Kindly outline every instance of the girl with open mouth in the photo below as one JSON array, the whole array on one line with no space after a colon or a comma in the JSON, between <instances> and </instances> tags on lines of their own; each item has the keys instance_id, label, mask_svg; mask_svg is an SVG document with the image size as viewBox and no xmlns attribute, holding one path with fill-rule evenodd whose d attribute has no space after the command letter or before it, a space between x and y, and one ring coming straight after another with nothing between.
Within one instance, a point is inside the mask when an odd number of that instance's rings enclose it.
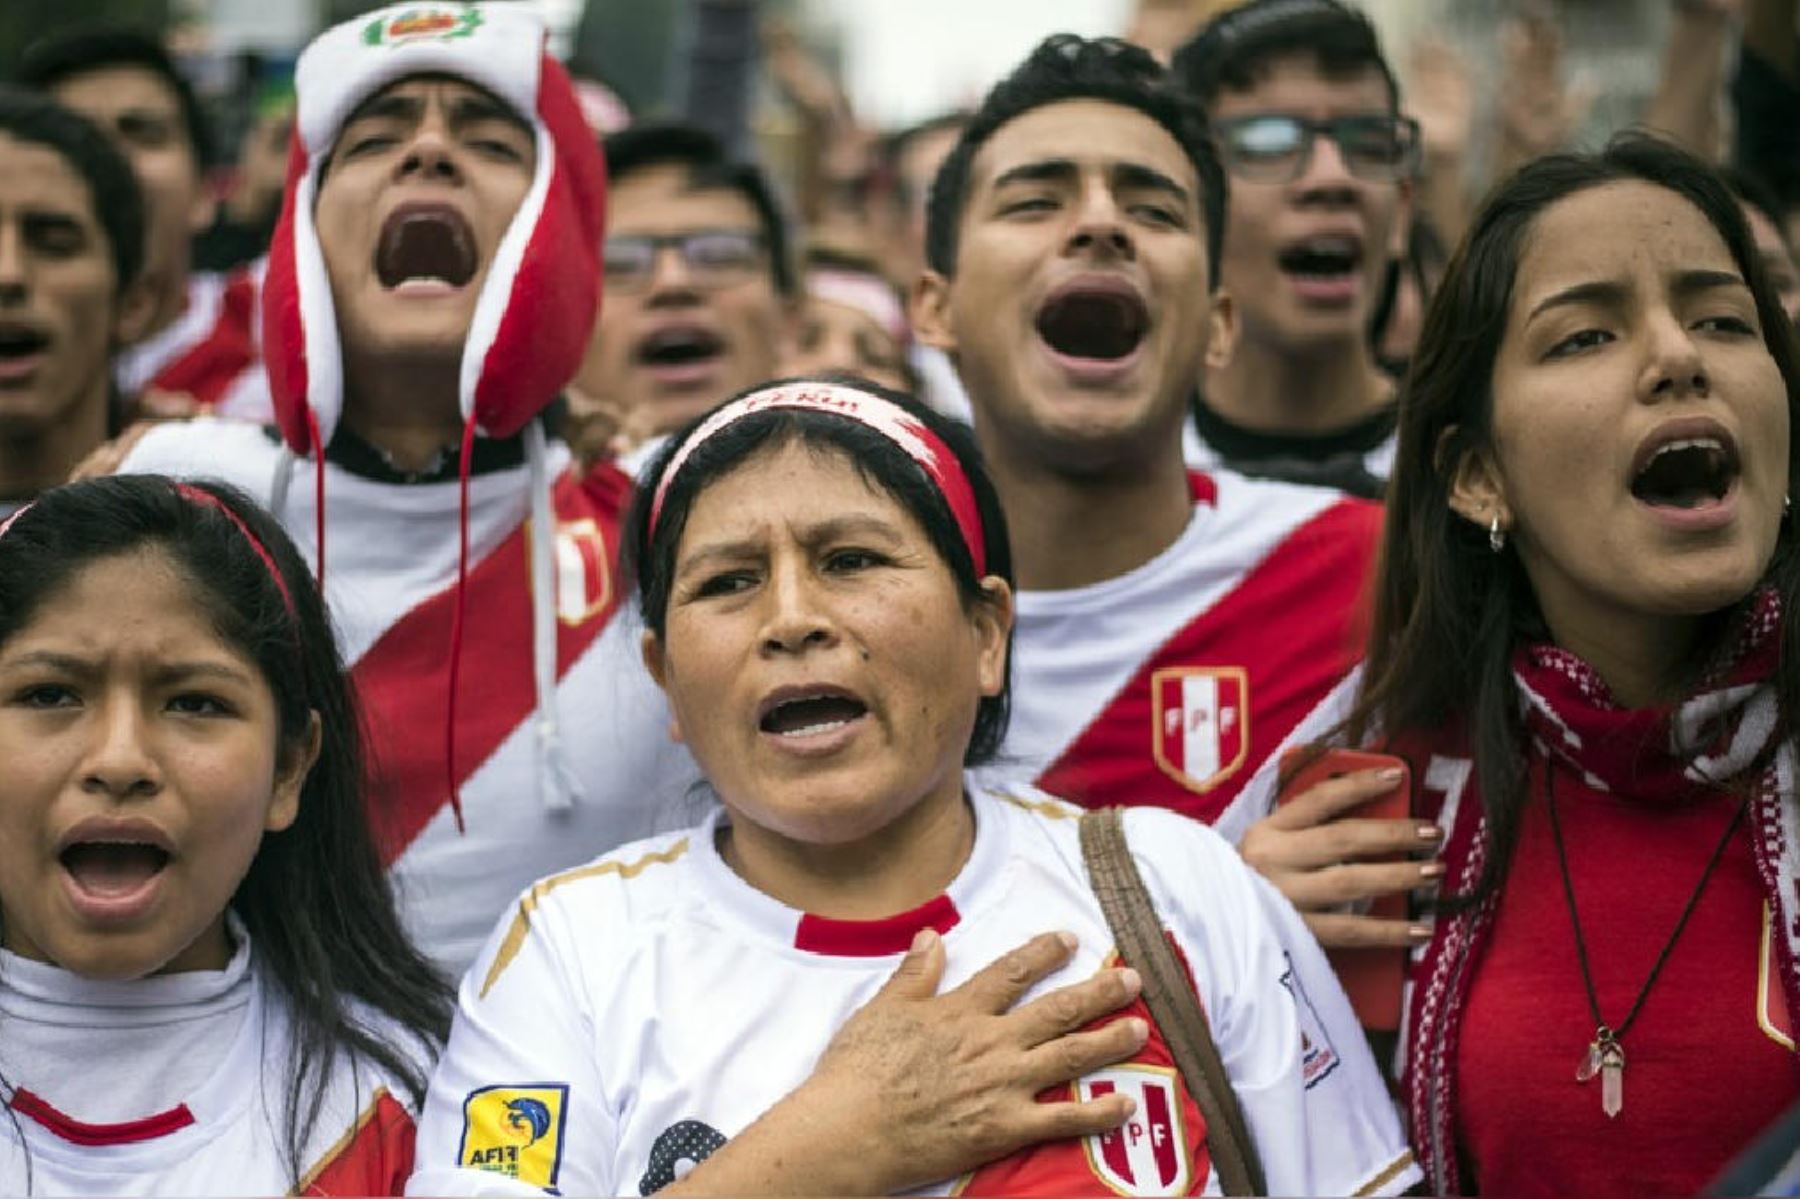
<instances>
[{"instance_id":1,"label":"girl with open mouth","mask_svg":"<svg viewBox=\"0 0 1800 1199\"><path fill-rule=\"evenodd\" d=\"M363 752L356 708L322 603L302 560L278 525L232 488L124 475L53 489L0 525L0 943L0 1192L47 1194L396 1194L410 1167L414 1117L449 1018L449 991L404 936L365 821Z\"/></svg>"}]
</instances>

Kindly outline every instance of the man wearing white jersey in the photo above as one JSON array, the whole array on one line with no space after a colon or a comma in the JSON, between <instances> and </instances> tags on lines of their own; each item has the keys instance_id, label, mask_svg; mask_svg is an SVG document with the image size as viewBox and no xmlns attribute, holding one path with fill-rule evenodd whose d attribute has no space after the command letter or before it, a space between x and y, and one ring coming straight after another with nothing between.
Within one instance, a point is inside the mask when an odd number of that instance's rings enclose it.
<instances>
[{"instance_id":1,"label":"man wearing white jersey","mask_svg":"<svg viewBox=\"0 0 1800 1199\"><path fill-rule=\"evenodd\" d=\"M927 269L914 296L917 335L951 354L976 410L976 431L1006 509L1019 581L1012 722L1005 766L1082 805L1157 805L1211 822L1299 719L1343 676L1359 656L1355 615L1379 524L1379 508L1323 489L1187 472L1180 447L1184 414L1203 367L1229 358L1237 327L1231 298L1216 289L1227 185L1201 112L1158 73L1129 88L1098 78L1073 95L1001 87L973 118L936 179L929 208Z\"/></svg>"},{"instance_id":2,"label":"man wearing white jersey","mask_svg":"<svg viewBox=\"0 0 1800 1199\"><path fill-rule=\"evenodd\" d=\"M579 364L597 293L604 169L565 75L547 54L537 19L514 5L405 5L361 17L321 35L297 65L297 120L290 188L272 248L265 294L265 346L281 435L212 421L161 427L146 435L122 469L221 477L265 498L319 568L368 717L377 769L370 810L413 936L445 968L464 968L500 911L525 883L653 830L693 779L685 754L667 740L664 707L637 658L636 631L617 618L616 529L630 483L610 466L575 476L561 446L547 444L537 418Z\"/></svg>"}]
</instances>

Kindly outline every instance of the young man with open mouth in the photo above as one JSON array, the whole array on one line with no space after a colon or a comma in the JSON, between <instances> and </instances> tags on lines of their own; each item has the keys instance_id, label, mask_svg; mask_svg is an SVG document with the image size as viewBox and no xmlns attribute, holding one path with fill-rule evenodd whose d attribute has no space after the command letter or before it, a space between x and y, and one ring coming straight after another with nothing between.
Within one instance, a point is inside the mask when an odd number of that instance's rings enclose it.
<instances>
[{"instance_id":1,"label":"young man with open mouth","mask_svg":"<svg viewBox=\"0 0 1800 1199\"><path fill-rule=\"evenodd\" d=\"M1233 299L1219 288L1218 250L1226 213L1226 182L1201 112L1143 52L1117 42L1041 47L1019 84L1001 84L971 122L937 178L930 204L929 268L915 293L914 319L919 338L949 352L973 401L976 432L1006 508L1019 581L1012 726L1003 757L1046 789L1085 805L1154 804L1213 822L1243 782L1356 660L1355 611L1380 520L1376 506L1327 489L1187 472L1179 434L1203 366L1228 361L1237 324Z\"/></svg>"},{"instance_id":2,"label":"young man with open mouth","mask_svg":"<svg viewBox=\"0 0 1800 1199\"><path fill-rule=\"evenodd\" d=\"M566 450L547 442L537 416L574 372L588 337L597 290L604 169L563 71L544 53L542 26L515 5L399 6L341 25L314 42L298 63L296 161L270 260L265 329L281 440L252 427L212 421L155 428L129 453L124 470L224 477L269 502L319 568L370 723L379 785L371 811L413 935L441 965L460 970L501 911L531 880L587 859L653 826L687 789L686 755L666 739L664 710L637 660L636 633L615 616L621 589L613 573L617 529L630 481L609 466L565 474Z\"/></svg>"},{"instance_id":3,"label":"young man with open mouth","mask_svg":"<svg viewBox=\"0 0 1800 1199\"><path fill-rule=\"evenodd\" d=\"M1220 262L1223 283L1236 305L1242 335L1232 359L1207 371L1196 404L1189 461L1204 468L1221 464L1256 476L1324 484L1364 496L1379 497L1392 462L1395 424L1394 385L1370 349L1370 326L1393 260L1405 250L1418 141L1417 124L1399 112L1397 85L1367 18L1335 0L1256 0L1214 20L1177 54L1173 73L1206 106L1230 180L1233 200Z\"/></svg>"}]
</instances>

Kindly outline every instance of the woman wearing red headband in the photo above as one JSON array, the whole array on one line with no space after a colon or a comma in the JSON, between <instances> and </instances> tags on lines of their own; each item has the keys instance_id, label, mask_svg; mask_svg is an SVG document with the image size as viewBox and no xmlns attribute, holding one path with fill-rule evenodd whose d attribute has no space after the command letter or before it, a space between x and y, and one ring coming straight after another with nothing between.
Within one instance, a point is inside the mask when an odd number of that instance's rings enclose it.
<instances>
[{"instance_id":1,"label":"woman wearing red headband","mask_svg":"<svg viewBox=\"0 0 1800 1199\"><path fill-rule=\"evenodd\" d=\"M953 985L1031 934L1061 932L1075 945L1066 974L1132 994L1139 983L1110 958L1111 936L1083 870L1074 808L1036 790L984 790L964 770L991 757L1006 724L1012 596L1010 555L997 501L966 432L915 404L865 384L803 381L772 385L731 402L674 440L649 474L628 534L646 626L644 656L721 805L694 830L635 844L535 886L497 930L463 986L459 1019L427 1106L413 1191L441 1194L495 1189L497 1171L531 1187L581 1193L652 1193L682 1178L817 1070L829 1075L844 1043L832 1039L910 950L939 960ZM1124 821L1129 844L1204 1005L1274 1194L1401 1190L1416 1178L1387 1098L1343 999L1294 913L1208 829L1166 812L1136 809ZM962 1176L968 1194L1198 1193L1216 1181L1198 1108L1172 1067L1167 1043L1139 1000L1069 1042L1026 1057L1014 1089L1043 1101L1043 1142ZM775 1171L739 1189L871 1192L959 1184L955 1149L871 1128L852 1079L838 1106L818 1105ZM996 1096L957 1090L970 1047L949 1045L905 1081L921 1102L960 1107L971 1124L987 1119Z\"/></svg>"},{"instance_id":2,"label":"woman wearing red headband","mask_svg":"<svg viewBox=\"0 0 1800 1199\"><path fill-rule=\"evenodd\" d=\"M367 827L359 717L322 602L296 549L271 518L231 488L128 475L53 488L0 526L0 1084L0 1192L11 1194L393 1194L406 1177L426 1074L449 1023L450 993L404 936Z\"/></svg>"}]
</instances>

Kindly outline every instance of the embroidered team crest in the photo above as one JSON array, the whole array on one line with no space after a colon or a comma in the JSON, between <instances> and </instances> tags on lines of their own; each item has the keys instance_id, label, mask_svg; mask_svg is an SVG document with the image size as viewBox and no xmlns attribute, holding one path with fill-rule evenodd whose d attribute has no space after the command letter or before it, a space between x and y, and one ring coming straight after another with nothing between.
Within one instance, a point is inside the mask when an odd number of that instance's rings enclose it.
<instances>
[{"instance_id":1,"label":"embroidered team crest","mask_svg":"<svg viewBox=\"0 0 1800 1199\"><path fill-rule=\"evenodd\" d=\"M611 583L607 545L594 519L558 524L555 545L556 592L558 617L564 625L581 626L605 609L611 600Z\"/></svg>"},{"instance_id":2,"label":"embroidered team crest","mask_svg":"<svg viewBox=\"0 0 1800 1199\"><path fill-rule=\"evenodd\" d=\"M469 37L482 23L481 12L474 7L456 8L420 7L403 12L392 17L373 20L365 28L362 41L371 46L392 46L424 40L446 40Z\"/></svg>"},{"instance_id":3,"label":"embroidered team crest","mask_svg":"<svg viewBox=\"0 0 1800 1199\"><path fill-rule=\"evenodd\" d=\"M1087 1100L1118 1092L1129 1094L1136 1101L1137 1113L1122 1127L1104 1135L1086 1137L1083 1143L1091 1169L1107 1186L1122 1196L1186 1195L1194 1179L1194 1160L1184 1119L1176 1071L1165 1067L1131 1063L1092 1073L1077 1082L1078 1099Z\"/></svg>"},{"instance_id":4,"label":"embroidered team crest","mask_svg":"<svg viewBox=\"0 0 1800 1199\"><path fill-rule=\"evenodd\" d=\"M567 1085L538 1083L521 1086L493 1086L472 1091L464 1102L464 1127L457 1160L462 1167L488 1171L547 1189L554 1188L560 1166L561 1145L566 1113Z\"/></svg>"},{"instance_id":5,"label":"embroidered team crest","mask_svg":"<svg viewBox=\"0 0 1800 1199\"><path fill-rule=\"evenodd\" d=\"M1202 794L1234 775L1249 757L1248 674L1242 667L1168 667L1152 672L1153 755L1158 767L1184 787Z\"/></svg>"},{"instance_id":6,"label":"embroidered team crest","mask_svg":"<svg viewBox=\"0 0 1800 1199\"><path fill-rule=\"evenodd\" d=\"M1295 1001L1301 1037L1303 1088L1309 1090L1334 1072L1340 1060L1328 1035L1324 1023L1309 999L1288 955L1284 953L1287 966L1279 981Z\"/></svg>"}]
</instances>

